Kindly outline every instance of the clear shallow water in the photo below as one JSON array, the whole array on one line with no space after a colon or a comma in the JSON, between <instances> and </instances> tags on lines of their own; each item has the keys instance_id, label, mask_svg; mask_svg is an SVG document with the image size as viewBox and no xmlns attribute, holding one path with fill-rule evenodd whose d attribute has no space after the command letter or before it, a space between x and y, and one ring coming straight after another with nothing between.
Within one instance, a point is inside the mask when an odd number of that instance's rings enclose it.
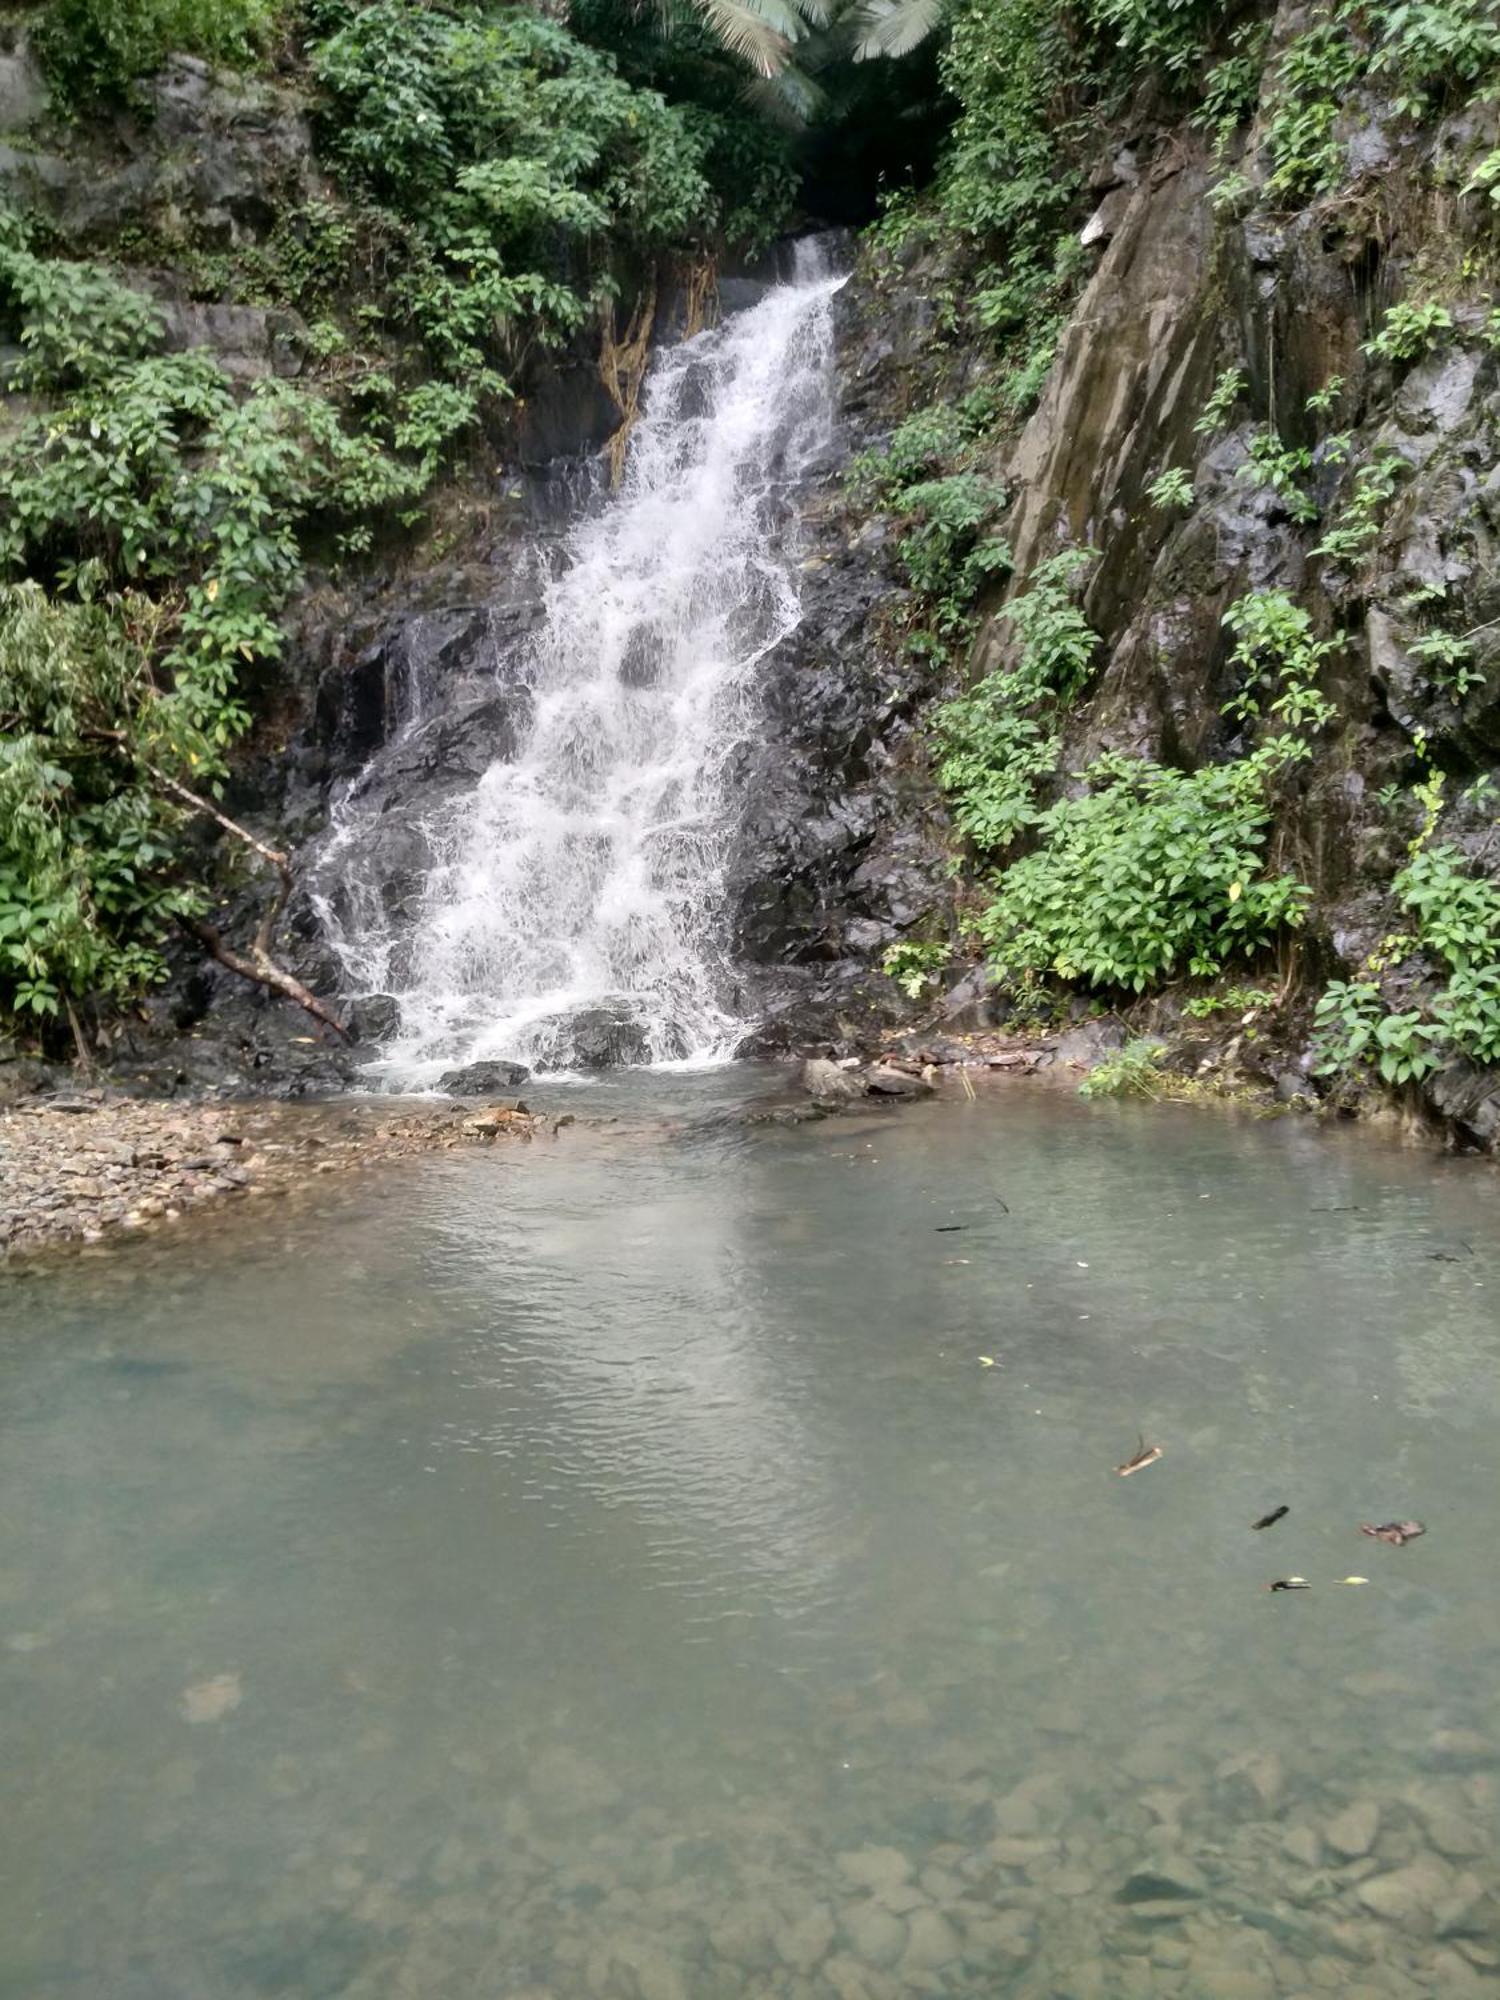
<instances>
[{"instance_id":1,"label":"clear shallow water","mask_svg":"<svg viewBox=\"0 0 1500 2000\"><path fill-rule=\"evenodd\" d=\"M1405 1995L1494 1991L1500 1658L1496 1182L1489 1170L1202 1114L1086 1105L1025 1085L880 1121L747 1129L703 1113L761 1082L724 1075L601 1092L622 1122L543 1146L414 1162L293 1211L256 1206L192 1236L0 1281L0 1994L20 2000L250 2000L262 1995L554 2000L874 2000L895 1995ZM1399 1552L1359 1536L1358 1522L1416 1515L1429 1534ZM1111 1475L1143 1431L1166 1455L1129 1481ZM1247 1524L1281 1501L1292 1514L1263 1535ZM1269 1596L1267 1581L1294 1573L1315 1589Z\"/></svg>"}]
</instances>

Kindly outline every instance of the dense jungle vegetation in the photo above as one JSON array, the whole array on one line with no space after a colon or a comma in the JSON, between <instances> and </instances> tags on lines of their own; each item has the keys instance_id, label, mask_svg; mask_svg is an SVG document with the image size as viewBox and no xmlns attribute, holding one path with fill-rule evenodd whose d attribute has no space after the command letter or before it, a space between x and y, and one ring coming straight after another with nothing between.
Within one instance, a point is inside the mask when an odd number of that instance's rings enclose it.
<instances>
[{"instance_id":1,"label":"dense jungle vegetation","mask_svg":"<svg viewBox=\"0 0 1500 2000\"><path fill-rule=\"evenodd\" d=\"M1268 0L705 0L654 11L616 0L541 10L487 0L57 0L33 21L61 120L141 116L140 83L175 51L307 91L335 195L286 213L263 243L131 245L84 262L37 216L0 215L0 291L15 411L0 456L0 1011L47 1036L160 977L162 939L208 907L187 830L212 804L283 642L282 615L310 567L348 565L421 530L431 495L505 425L546 357L630 335L657 283L761 251L801 215L868 218L871 253L894 269L935 244L948 260L937 298L940 340L983 356L976 386L917 408L849 473L850 500L893 517L910 588L896 638L951 693L932 723L933 757L973 879L968 931L1013 993L1034 999L1061 981L1118 997L1265 957L1301 920L1310 892L1292 869L1268 861L1279 793L1335 716L1321 676L1340 639L1285 590L1249 591L1230 609L1240 753L1191 770L1108 754L1080 775L1060 769L1061 723L1096 671L1098 645L1079 604L1093 552L1072 548L1013 578L996 450L1034 407L1091 258L1079 239L1088 172L1111 118L1189 122L1216 148L1215 208L1232 217L1256 190L1289 210L1334 196L1349 176L1337 117L1355 80L1375 80L1412 127L1492 98L1500 82L1500 13L1490 0L1320 0L1268 67ZM1321 1009L1327 1060L1406 1082L1454 1053L1500 1059L1500 896L1438 832L1444 774L1430 766L1395 891L1412 931L1351 980L1329 984ZM1257 433L1243 469L1348 568L1364 560L1404 469L1387 455L1352 458L1335 506L1313 495L1340 449L1339 383L1329 382L1285 438L1274 421ZM307 323L310 363L298 380L236 384L208 352L165 352L160 312L123 272L156 256L189 270L198 295L289 306ZM1500 343L1488 269L1472 264L1394 306L1371 348L1399 368L1448 338L1458 297L1483 299ZM1433 606L1424 641L1430 674L1462 697L1478 677L1473 639ZM896 948L888 967L916 997L937 981L953 942L937 928ZM974 682L964 668L982 612L1009 588L1004 664ZM1227 369L1199 418L1208 440L1245 412L1243 378ZM1434 974L1403 1006L1387 1004L1383 974L1410 946ZM1192 504L1189 467L1162 465L1148 503L1164 511ZM1500 202L1500 150L1463 163L1472 199Z\"/></svg>"}]
</instances>

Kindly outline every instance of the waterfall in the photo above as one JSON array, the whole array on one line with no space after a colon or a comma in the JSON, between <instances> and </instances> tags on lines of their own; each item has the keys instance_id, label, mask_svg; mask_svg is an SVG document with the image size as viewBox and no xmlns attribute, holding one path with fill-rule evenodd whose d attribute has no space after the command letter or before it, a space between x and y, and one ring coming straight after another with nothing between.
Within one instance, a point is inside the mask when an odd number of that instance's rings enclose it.
<instances>
[{"instance_id":1,"label":"waterfall","mask_svg":"<svg viewBox=\"0 0 1500 2000\"><path fill-rule=\"evenodd\" d=\"M736 759L755 728L757 665L797 624L799 604L790 488L830 441L832 421L832 296L841 282L817 242L799 244L793 276L754 305L654 359L619 492L574 525L520 675L531 699L520 744L423 828L432 858L410 937L335 938L355 974L401 963L410 970L396 985L400 1025L378 1065L390 1083L421 1086L454 1065L501 1057L544 1070L612 1062L703 1061L729 1056L745 1028L734 1012L724 880L736 819Z\"/></svg>"}]
</instances>

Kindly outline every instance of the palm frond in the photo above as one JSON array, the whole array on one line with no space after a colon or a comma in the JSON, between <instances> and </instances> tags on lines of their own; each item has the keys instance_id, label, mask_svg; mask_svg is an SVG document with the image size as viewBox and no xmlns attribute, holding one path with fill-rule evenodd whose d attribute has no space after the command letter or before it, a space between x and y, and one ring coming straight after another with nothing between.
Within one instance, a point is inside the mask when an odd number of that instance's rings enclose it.
<instances>
[{"instance_id":1,"label":"palm frond","mask_svg":"<svg viewBox=\"0 0 1500 2000\"><path fill-rule=\"evenodd\" d=\"M703 18L724 46L750 64L762 78L775 78L786 65L793 42L800 38L803 28L795 9L776 0L695 0Z\"/></svg>"},{"instance_id":2,"label":"palm frond","mask_svg":"<svg viewBox=\"0 0 1500 2000\"><path fill-rule=\"evenodd\" d=\"M863 0L854 15L856 31L855 56L858 61L899 57L909 53L929 37L940 25L945 11L945 0Z\"/></svg>"},{"instance_id":3,"label":"palm frond","mask_svg":"<svg viewBox=\"0 0 1500 2000\"><path fill-rule=\"evenodd\" d=\"M799 128L808 124L823 106L827 95L799 61L788 60L777 72L748 80L743 93L746 100L771 121L786 127Z\"/></svg>"}]
</instances>

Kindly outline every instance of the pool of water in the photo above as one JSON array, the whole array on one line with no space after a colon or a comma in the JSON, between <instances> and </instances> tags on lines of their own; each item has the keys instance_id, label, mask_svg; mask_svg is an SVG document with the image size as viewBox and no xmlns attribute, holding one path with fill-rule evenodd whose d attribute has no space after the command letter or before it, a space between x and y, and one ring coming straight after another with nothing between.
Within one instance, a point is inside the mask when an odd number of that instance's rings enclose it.
<instances>
[{"instance_id":1,"label":"pool of water","mask_svg":"<svg viewBox=\"0 0 1500 2000\"><path fill-rule=\"evenodd\" d=\"M1500 1218L1494 1172L1272 1122L1081 1102L1032 1085L817 1126L744 1125L725 1111L760 1078L673 1078L659 1120L639 1084L566 1102L625 1115L528 1147L410 1161L298 1205L251 1203L223 1222L0 1280L0 1992L9 2000L742 2000L905 2000L905 1995L1174 1996L1197 2000L1494 1994L1500 1958L1499 1594ZM1358 1524L1414 1516L1429 1532L1400 1550L1361 1536ZM1127 1480L1113 1473L1144 1437L1163 1457Z\"/></svg>"}]
</instances>

